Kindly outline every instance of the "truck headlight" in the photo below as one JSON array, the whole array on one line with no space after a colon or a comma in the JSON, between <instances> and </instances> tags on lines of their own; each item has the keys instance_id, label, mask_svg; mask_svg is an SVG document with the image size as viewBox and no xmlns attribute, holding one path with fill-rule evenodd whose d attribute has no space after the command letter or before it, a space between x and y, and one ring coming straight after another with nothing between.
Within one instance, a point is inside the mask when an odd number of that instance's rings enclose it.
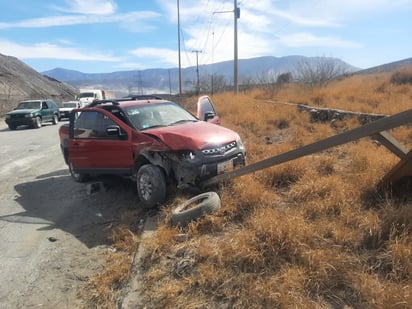
<instances>
[{"instance_id":1,"label":"truck headlight","mask_svg":"<svg viewBox=\"0 0 412 309\"><path fill-rule=\"evenodd\" d=\"M25 114L25 116L23 117L28 118L32 118L33 116L30 112L29 114Z\"/></svg>"},{"instance_id":2,"label":"truck headlight","mask_svg":"<svg viewBox=\"0 0 412 309\"><path fill-rule=\"evenodd\" d=\"M244 150L245 150L245 147L239 135L237 135L236 142L239 148L239 149Z\"/></svg>"},{"instance_id":3,"label":"truck headlight","mask_svg":"<svg viewBox=\"0 0 412 309\"><path fill-rule=\"evenodd\" d=\"M5 118L8 119L12 118L11 117L11 116L6 114Z\"/></svg>"},{"instance_id":4,"label":"truck headlight","mask_svg":"<svg viewBox=\"0 0 412 309\"><path fill-rule=\"evenodd\" d=\"M191 151L182 151L180 154L181 157L186 160L194 160L196 157L195 153Z\"/></svg>"}]
</instances>

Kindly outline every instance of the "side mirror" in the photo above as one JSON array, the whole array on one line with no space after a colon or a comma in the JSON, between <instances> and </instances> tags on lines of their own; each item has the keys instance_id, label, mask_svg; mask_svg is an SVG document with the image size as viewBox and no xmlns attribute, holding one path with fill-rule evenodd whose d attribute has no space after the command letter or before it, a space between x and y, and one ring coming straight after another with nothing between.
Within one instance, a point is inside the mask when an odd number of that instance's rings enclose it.
<instances>
[{"instance_id":1,"label":"side mirror","mask_svg":"<svg viewBox=\"0 0 412 309\"><path fill-rule=\"evenodd\" d=\"M127 135L123 133L120 127L116 125L113 125L106 127L106 134L109 136L117 136L121 139L126 139L127 137Z\"/></svg>"},{"instance_id":2,"label":"side mirror","mask_svg":"<svg viewBox=\"0 0 412 309\"><path fill-rule=\"evenodd\" d=\"M206 113L205 113L204 117L204 121L207 121L213 119L216 115L216 114L212 112L208 112Z\"/></svg>"}]
</instances>

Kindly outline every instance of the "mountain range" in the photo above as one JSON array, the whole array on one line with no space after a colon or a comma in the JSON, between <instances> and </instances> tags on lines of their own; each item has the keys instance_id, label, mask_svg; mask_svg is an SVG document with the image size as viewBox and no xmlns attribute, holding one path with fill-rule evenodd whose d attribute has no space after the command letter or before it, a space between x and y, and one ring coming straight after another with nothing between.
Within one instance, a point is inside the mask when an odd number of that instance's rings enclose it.
<instances>
[{"instance_id":1,"label":"mountain range","mask_svg":"<svg viewBox=\"0 0 412 309\"><path fill-rule=\"evenodd\" d=\"M40 73L35 70L17 58L0 54L0 117L14 107L20 101L26 99L51 98L60 103L65 100L73 100L81 88L97 88L115 91L118 97L132 93L137 94L170 94L178 92L179 68L120 71L109 73L85 73L68 69L58 68ZM271 57L263 57L239 60L238 67L239 84L248 84L269 81L285 72L296 72L303 63L315 63L325 57L307 57L301 56ZM199 81L205 91L211 93L206 87L213 80L220 84L233 85L233 61L224 62L185 68L181 70L183 92L193 91L197 84L197 73L199 73ZM412 65L412 58L402 60L362 70L335 58L327 58L346 73L355 74L370 74L396 70L404 66Z\"/></svg>"},{"instance_id":2,"label":"mountain range","mask_svg":"<svg viewBox=\"0 0 412 309\"><path fill-rule=\"evenodd\" d=\"M109 73L84 73L77 71L60 68L56 68L52 70L42 72L42 74L70 84L78 88L94 88L112 90L118 93L124 94L135 93L143 94L152 93L177 93L179 89L179 68L120 71ZM264 79L268 79L281 73L297 71L296 70L302 62L315 63L325 57L307 57L295 55L297 56L275 57L270 56L247 59L240 59L238 62L238 79L240 84ZM182 88L183 92L192 91L197 87L197 75L199 72L199 84L204 86L211 83L212 78L227 85L233 84L234 65L233 61L227 61L223 62L191 67L181 69L181 74ZM358 71L359 69L337 58L327 58L341 68L343 72L348 73Z\"/></svg>"}]
</instances>

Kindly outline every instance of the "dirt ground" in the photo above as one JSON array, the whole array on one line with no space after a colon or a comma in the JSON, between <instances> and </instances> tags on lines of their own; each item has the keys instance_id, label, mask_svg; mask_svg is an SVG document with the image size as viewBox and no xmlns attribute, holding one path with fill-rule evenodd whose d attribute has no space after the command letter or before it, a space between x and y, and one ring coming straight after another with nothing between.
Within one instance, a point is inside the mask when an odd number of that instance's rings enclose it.
<instances>
[{"instance_id":1,"label":"dirt ground","mask_svg":"<svg viewBox=\"0 0 412 309\"><path fill-rule=\"evenodd\" d=\"M126 216L137 222L141 221L144 214L138 207L138 198L133 182L117 178L96 179L104 182L104 186L96 189L86 184L77 183L72 180L60 152L58 134L58 125L45 125L39 129L20 128L14 131L9 130L0 118L0 282L0 308L83 308L85 304L78 294L91 276L95 276L104 269L106 253L112 249L109 240L110 231Z\"/></svg>"}]
</instances>

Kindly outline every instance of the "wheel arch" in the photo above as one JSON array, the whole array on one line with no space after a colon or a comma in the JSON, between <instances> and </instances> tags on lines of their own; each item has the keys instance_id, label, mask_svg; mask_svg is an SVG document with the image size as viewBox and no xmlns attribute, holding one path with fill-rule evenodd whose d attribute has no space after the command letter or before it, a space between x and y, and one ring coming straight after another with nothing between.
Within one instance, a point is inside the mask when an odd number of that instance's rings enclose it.
<instances>
[{"instance_id":1,"label":"wheel arch","mask_svg":"<svg viewBox=\"0 0 412 309\"><path fill-rule=\"evenodd\" d=\"M139 155L135 160L134 165L134 170L133 174L135 177L140 167L146 164L151 164L160 167L165 175L166 179L168 180L171 175L171 171L169 161L166 154L163 152L146 151L142 151Z\"/></svg>"},{"instance_id":2,"label":"wheel arch","mask_svg":"<svg viewBox=\"0 0 412 309\"><path fill-rule=\"evenodd\" d=\"M64 160L67 165L69 165L69 160L68 143L68 139L63 139L60 144L60 146L63 156Z\"/></svg>"}]
</instances>

